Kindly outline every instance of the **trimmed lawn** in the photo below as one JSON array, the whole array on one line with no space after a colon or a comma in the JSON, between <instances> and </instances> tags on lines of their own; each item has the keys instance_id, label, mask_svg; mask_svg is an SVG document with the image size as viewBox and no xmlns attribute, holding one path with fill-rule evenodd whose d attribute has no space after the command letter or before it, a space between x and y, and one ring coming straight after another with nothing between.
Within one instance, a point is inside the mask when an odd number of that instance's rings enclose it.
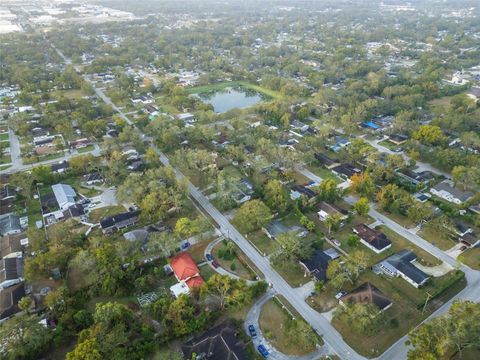
<instances>
[{"instance_id":1,"label":"trimmed lawn","mask_svg":"<svg viewBox=\"0 0 480 360\"><path fill-rule=\"evenodd\" d=\"M9 134L7 133L0 133L0 141L8 141L9 139Z\"/></svg>"},{"instance_id":2,"label":"trimmed lawn","mask_svg":"<svg viewBox=\"0 0 480 360\"><path fill-rule=\"evenodd\" d=\"M321 166L314 162L307 166L307 169L310 171L323 179L329 179L333 180L337 184L344 182L340 179L329 170Z\"/></svg>"},{"instance_id":3,"label":"trimmed lawn","mask_svg":"<svg viewBox=\"0 0 480 360\"><path fill-rule=\"evenodd\" d=\"M126 211L126 209L122 206L118 205L116 206L109 206L96 209L90 211L89 216L89 220L94 223L98 222L103 218L121 213Z\"/></svg>"},{"instance_id":4,"label":"trimmed lawn","mask_svg":"<svg viewBox=\"0 0 480 360\"><path fill-rule=\"evenodd\" d=\"M217 273L207 264L206 264L200 267L200 274L202 278L206 281L211 277Z\"/></svg>"},{"instance_id":5,"label":"trimmed lawn","mask_svg":"<svg viewBox=\"0 0 480 360\"><path fill-rule=\"evenodd\" d=\"M280 262L272 261L272 265L275 270L288 282L290 286L294 287L298 287L310 281L310 277L304 277L304 270L298 262L294 262L288 261Z\"/></svg>"},{"instance_id":6,"label":"trimmed lawn","mask_svg":"<svg viewBox=\"0 0 480 360\"><path fill-rule=\"evenodd\" d=\"M405 216L404 216L400 214L393 213L389 213L380 208L376 208L377 211L406 228L414 228L416 225Z\"/></svg>"},{"instance_id":7,"label":"trimmed lawn","mask_svg":"<svg viewBox=\"0 0 480 360\"><path fill-rule=\"evenodd\" d=\"M477 270L480 270L480 247L470 249L461 254L459 258L460 258L461 262L470 267Z\"/></svg>"},{"instance_id":8,"label":"trimmed lawn","mask_svg":"<svg viewBox=\"0 0 480 360\"><path fill-rule=\"evenodd\" d=\"M454 270L448 274L442 277L433 279L430 284L421 289L416 289L404 280L400 278L389 278L382 276L378 276L371 272L362 274L355 287L367 281L371 282L393 301L393 305L385 311L385 323L377 334L372 335L360 334L352 330L351 326L335 318L332 322L333 326L341 333L346 342L354 348L359 354L369 357L376 357L382 353L401 337L408 333L412 328L416 326L449 299L465 287L466 283L464 279L459 281L451 286L440 296L430 301L423 312L422 302L426 299L427 293L432 293L436 289L455 275Z\"/></svg>"},{"instance_id":9,"label":"trimmed lawn","mask_svg":"<svg viewBox=\"0 0 480 360\"><path fill-rule=\"evenodd\" d=\"M380 226L380 230L385 233L392 242L392 246L393 252L397 252L403 249L408 249L414 252L417 256L420 263L426 266L432 266L439 265L443 262L437 258L426 251L418 247L410 242L406 239L387 227L385 226ZM385 251L388 252L389 250Z\"/></svg>"},{"instance_id":10,"label":"trimmed lawn","mask_svg":"<svg viewBox=\"0 0 480 360\"><path fill-rule=\"evenodd\" d=\"M11 167L13 165L9 164L7 165L0 165L0 170L5 170Z\"/></svg>"},{"instance_id":11,"label":"trimmed lawn","mask_svg":"<svg viewBox=\"0 0 480 360\"><path fill-rule=\"evenodd\" d=\"M401 145L397 145L387 139L378 143L378 144L387 148L391 150L395 150L396 149L401 148Z\"/></svg>"},{"instance_id":12,"label":"trimmed lawn","mask_svg":"<svg viewBox=\"0 0 480 360\"><path fill-rule=\"evenodd\" d=\"M447 250L458 244L458 242L451 239L447 231L438 232L436 229L433 229L427 225L417 234L427 241L431 243L439 248L443 250Z\"/></svg>"},{"instance_id":13,"label":"trimmed lawn","mask_svg":"<svg viewBox=\"0 0 480 360\"><path fill-rule=\"evenodd\" d=\"M95 149L94 145L88 145L88 146L78 149L78 153L83 153L93 151Z\"/></svg>"},{"instance_id":14,"label":"trimmed lawn","mask_svg":"<svg viewBox=\"0 0 480 360\"><path fill-rule=\"evenodd\" d=\"M202 241L191 246L188 250L188 251L194 260L197 264L205 262L206 260L204 256L205 249L208 245L210 241Z\"/></svg>"},{"instance_id":15,"label":"trimmed lawn","mask_svg":"<svg viewBox=\"0 0 480 360\"><path fill-rule=\"evenodd\" d=\"M278 251L280 247L277 242L273 240L268 238L262 230L258 230L247 235L246 234L246 238L258 248L263 254L268 255L272 254Z\"/></svg>"},{"instance_id":16,"label":"trimmed lawn","mask_svg":"<svg viewBox=\"0 0 480 360\"><path fill-rule=\"evenodd\" d=\"M327 284L321 292L307 298L306 301L312 308L319 312L326 312L331 310L338 305L338 300L335 299L335 295L339 292Z\"/></svg>"},{"instance_id":17,"label":"trimmed lawn","mask_svg":"<svg viewBox=\"0 0 480 360\"><path fill-rule=\"evenodd\" d=\"M272 299L266 303L262 308L259 320L259 325L263 334L272 344L277 350L287 355L304 355L315 351L315 347L309 348L300 348L296 342L295 339L289 336L285 329L286 322L290 320L289 314L278 304Z\"/></svg>"}]
</instances>

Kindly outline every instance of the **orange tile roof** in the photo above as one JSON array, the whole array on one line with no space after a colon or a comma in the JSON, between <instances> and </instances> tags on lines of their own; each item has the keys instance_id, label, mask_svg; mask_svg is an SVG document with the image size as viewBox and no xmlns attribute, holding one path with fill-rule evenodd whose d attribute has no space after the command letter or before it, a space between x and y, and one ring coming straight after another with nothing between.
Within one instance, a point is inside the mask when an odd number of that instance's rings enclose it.
<instances>
[{"instance_id":1,"label":"orange tile roof","mask_svg":"<svg viewBox=\"0 0 480 360\"><path fill-rule=\"evenodd\" d=\"M199 276L199 270L195 262L189 253L185 252L182 252L171 259L170 263L173 270L177 278L181 281L184 280L188 287L191 288L202 285L204 283L203 279Z\"/></svg>"}]
</instances>

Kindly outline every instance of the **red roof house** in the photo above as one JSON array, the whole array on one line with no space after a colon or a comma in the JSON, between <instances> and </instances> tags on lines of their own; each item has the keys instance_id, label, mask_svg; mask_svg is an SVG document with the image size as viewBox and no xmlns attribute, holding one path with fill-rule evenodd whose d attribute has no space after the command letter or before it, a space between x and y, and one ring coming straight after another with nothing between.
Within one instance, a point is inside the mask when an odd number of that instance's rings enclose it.
<instances>
[{"instance_id":1,"label":"red roof house","mask_svg":"<svg viewBox=\"0 0 480 360\"><path fill-rule=\"evenodd\" d=\"M178 281L181 282L183 281L190 289L196 287L200 286L205 282L200 275L198 267L189 253L182 252L171 259L170 265Z\"/></svg>"}]
</instances>

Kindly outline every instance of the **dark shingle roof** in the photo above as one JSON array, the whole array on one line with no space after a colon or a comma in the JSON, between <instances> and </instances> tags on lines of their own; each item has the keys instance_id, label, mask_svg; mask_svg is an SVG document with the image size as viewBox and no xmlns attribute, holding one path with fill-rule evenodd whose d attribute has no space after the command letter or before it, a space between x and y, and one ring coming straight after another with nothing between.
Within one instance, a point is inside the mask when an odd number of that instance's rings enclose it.
<instances>
[{"instance_id":1,"label":"dark shingle roof","mask_svg":"<svg viewBox=\"0 0 480 360\"><path fill-rule=\"evenodd\" d=\"M134 218L138 216L140 212L138 211L132 211L130 212L126 212L107 217L101 220L100 224L103 229L108 228L109 228L120 222Z\"/></svg>"},{"instance_id":2,"label":"dark shingle roof","mask_svg":"<svg viewBox=\"0 0 480 360\"><path fill-rule=\"evenodd\" d=\"M316 249L312 256L308 259L304 259L300 261L317 279L322 281L326 281L327 279L326 273L328 265L331 260L331 257L321 250Z\"/></svg>"},{"instance_id":3,"label":"dark shingle roof","mask_svg":"<svg viewBox=\"0 0 480 360\"><path fill-rule=\"evenodd\" d=\"M339 299L344 303L361 303L363 304L368 303L376 305L381 311L393 303L392 301L383 294L380 290L370 283L366 282L348 294L344 295Z\"/></svg>"}]
</instances>

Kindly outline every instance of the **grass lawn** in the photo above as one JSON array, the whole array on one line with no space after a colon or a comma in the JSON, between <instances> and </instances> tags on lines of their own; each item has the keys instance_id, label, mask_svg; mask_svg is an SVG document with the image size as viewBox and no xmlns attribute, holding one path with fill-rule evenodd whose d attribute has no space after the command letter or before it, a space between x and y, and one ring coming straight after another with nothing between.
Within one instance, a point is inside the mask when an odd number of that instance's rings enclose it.
<instances>
[{"instance_id":1,"label":"grass lawn","mask_svg":"<svg viewBox=\"0 0 480 360\"><path fill-rule=\"evenodd\" d=\"M205 249L208 245L210 241L202 241L191 246L188 250L188 251L196 263L198 264L206 261L204 254Z\"/></svg>"},{"instance_id":2,"label":"grass lawn","mask_svg":"<svg viewBox=\"0 0 480 360\"><path fill-rule=\"evenodd\" d=\"M427 222L427 225L417 234L424 239L443 250L447 250L458 244L458 242L450 238L448 231L439 232L435 229L429 227Z\"/></svg>"},{"instance_id":3,"label":"grass lawn","mask_svg":"<svg viewBox=\"0 0 480 360\"><path fill-rule=\"evenodd\" d=\"M86 95L82 90L78 89L73 89L69 90L66 90L62 91L62 95L69 99L76 99L76 100L80 99L84 96Z\"/></svg>"},{"instance_id":4,"label":"grass lawn","mask_svg":"<svg viewBox=\"0 0 480 360\"><path fill-rule=\"evenodd\" d=\"M232 260L221 258L218 254L219 250L225 245L221 242L215 246L212 251L212 254L221 267L233 273L242 278L249 280L255 280L256 275L249 266L246 262L246 257L240 249L235 244L235 255ZM234 270L232 270L232 264L234 264Z\"/></svg>"},{"instance_id":5,"label":"grass lawn","mask_svg":"<svg viewBox=\"0 0 480 360\"><path fill-rule=\"evenodd\" d=\"M396 222L406 228L414 228L416 225L405 216L401 215L402 214L390 213L383 210L384 209L377 208L376 210L382 214L388 217L392 220Z\"/></svg>"},{"instance_id":6,"label":"grass lawn","mask_svg":"<svg viewBox=\"0 0 480 360\"><path fill-rule=\"evenodd\" d=\"M123 206L119 205L115 206L109 206L96 209L90 211L89 215L89 219L92 223L96 223L100 221L102 218L118 214L119 213L125 212L126 210Z\"/></svg>"},{"instance_id":7,"label":"grass lawn","mask_svg":"<svg viewBox=\"0 0 480 360\"><path fill-rule=\"evenodd\" d=\"M298 287L310 281L310 277L304 277L304 270L298 262L285 262L287 261L280 262L272 261L272 265L275 270L293 287Z\"/></svg>"},{"instance_id":8,"label":"grass lawn","mask_svg":"<svg viewBox=\"0 0 480 360\"><path fill-rule=\"evenodd\" d=\"M308 165L307 168L310 171L323 179L329 179L333 180L337 184L338 184L344 181L341 180L329 170L319 165L315 162L312 162L314 163Z\"/></svg>"},{"instance_id":9,"label":"grass lawn","mask_svg":"<svg viewBox=\"0 0 480 360\"><path fill-rule=\"evenodd\" d=\"M99 191L95 189L91 189L83 186L82 183L81 177L75 176L69 176L69 177L62 180L61 182L70 185L79 193L87 197L93 197L101 194L101 191Z\"/></svg>"},{"instance_id":10,"label":"grass lawn","mask_svg":"<svg viewBox=\"0 0 480 360\"><path fill-rule=\"evenodd\" d=\"M114 296L109 297L107 296L103 296L101 297L97 297L93 298L86 304L86 308L91 311L94 311L97 303L116 302L122 304L127 305L132 302L138 305L137 297L133 296L116 297Z\"/></svg>"},{"instance_id":11,"label":"grass lawn","mask_svg":"<svg viewBox=\"0 0 480 360\"><path fill-rule=\"evenodd\" d=\"M480 248L474 248L466 251L462 254L461 253L460 258L461 262L470 267L477 270L480 270Z\"/></svg>"},{"instance_id":12,"label":"grass lawn","mask_svg":"<svg viewBox=\"0 0 480 360\"><path fill-rule=\"evenodd\" d=\"M228 82L224 82L202 86L195 87L188 89L188 92L192 94L199 94L212 92L222 90L226 88L235 87L243 87L249 89L254 90L267 96L276 99L283 99L284 95L279 92L262 87L258 85L252 84L245 81L232 81Z\"/></svg>"},{"instance_id":13,"label":"grass lawn","mask_svg":"<svg viewBox=\"0 0 480 360\"><path fill-rule=\"evenodd\" d=\"M333 288L329 286L325 286L321 293L317 293L313 296L308 297L306 301L312 308L319 312L325 312L329 311L338 305L338 300L335 299L335 295L339 292Z\"/></svg>"},{"instance_id":14,"label":"grass lawn","mask_svg":"<svg viewBox=\"0 0 480 360\"><path fill-rule=\"evenodd\" d=\"M11 167L13 165L9 164L7 165L0 165L0 171L3 170L5 170Z\"/></svg>"},{"instance_id":15,"label":"grass lawn","mask_svg":"<svg viewBox=\"0 0 480 360\"><path fill-rule=\"evenodd\" d=\"M3 155L1 156L0 157L0 164L7 164L11 163L11 157L8 155Z\"/></svg>"},{"instance_id":16,"label":"grass lawn","mask_svg":"<svg viewBox=\"0 0 480 360\"><path fill-rule=\"evenodd\" d=\"M277 242L273 240L268 238L262 230L258 230L252 233L251 233L246 236L248 240L252 243L263 253L268 255L276 252L279 250L279 246Z\"/></svg>"},{"instance_id":17,"label":"grass lawn","mask_svg":"<svg viewBox=\"0 0 480 360\"><path fill-rule=\"evenodd\" d=\"M212 276L217 273L207 264L206 264L200 267L200 274L202 278L206 281Z\"/></svg>"},{"instance_id":18,"label":"grass lawn","mask_svg":"<svg viewBox=\"0 0 480 360\"><path fill-rule=\"evenodd\" d=\"M389 278L382 276L378 276L371 272L367 272L362 274L355 287L367 281L371 282L393 301L393 305L385 311L385 322L381 329L381 331L373 335L359 334L352 329L350 325L334 318L332 324L341 334L347 343L362 355L369 357L376 357L382 353L396 341L414 327L427 317L449 299L466 286L465 280L458 281L439 297L430 301L422 313L423 307L419 306L426 298L427 292L432 293L435 289L450 278L455 275L453 271L448 274L440 278L436 278L428 285L421 289L416 289L404 280L400 278Z\"/></svg>"},{"instance_id":19,"label":"grass lawn","mask_svg":"<svg viewBox=\"0 0 480 360\"><path fill-rule=\"evenodd\" d=\"M7 133L0 133L0 141L8 141L9 139L9 134Z\"/></svg>"},{"instance_id":20,"label":"grass lawn","mask_svg":"<svg viewBox=\"0 0 480 360\"><path fill-rule=\"evenodd\" d=\"M380 230L385 233L392 242L392 248L394 253L395 253L403 249L408 249L414 252L417 256L420 263L426 266L431 266L440 265L442 262L434 256L422 249L413 244L406 239L387 227L385 226L380 226Z\"/></svg>"},{"instance_id":21,"label":"grass lawn","mask_svg":"<svg viewBox=\"0 0 480 360\"><path fill-rule=\"evenodd\" d=\"M94 145L88 145L88 146L78 149L78 153L83 153L93 151L95 149Z\"/></svg>"},{"instance_id":22,"label":"grass lawn","mask_svg":"<svg viewBox=\"0 0 480 360\"><path fill-rule=\"evenodd\" d=\"M272 344L277 350L287 355L304 355L315 351L315 347L308 348L300 347L296 341L296 339L291 337L285 329L286 322L290 320L289 314L278 304L272 299L266 303L262 308L259 320L259 324L263 334Z\"/></svg>"},{"instance_id":23,"label":"grass lawn","mask_svg":"<svg viewBox=\"0 0 480 360\"><path fill-rule=\"evenodd\" d=\"M397 145L387 139L378 143L378 144L387 148L391 150L394 150L400 148L402 147L399 145Z\"/></svg>"}]
</instances>

